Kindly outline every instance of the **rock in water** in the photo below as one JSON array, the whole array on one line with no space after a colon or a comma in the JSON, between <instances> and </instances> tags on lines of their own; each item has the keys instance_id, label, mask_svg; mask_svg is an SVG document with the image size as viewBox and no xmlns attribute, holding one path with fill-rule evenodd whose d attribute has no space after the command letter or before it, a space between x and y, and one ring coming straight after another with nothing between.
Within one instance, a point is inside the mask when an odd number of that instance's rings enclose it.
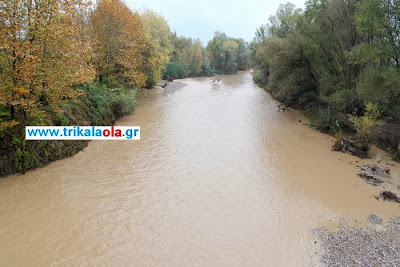
<instances>
[{"instance_id":1,"label":"rock in water","mask_svg":"<svg viewBox=\"0 0 400 267\"><path fill-rule=\"evenodd\" d=\"M360 167L357 175L359 176L366 181L366 182L375 186L379 185L384 182L384 178L390 178L390 176L387 171L383 170L377 166L373 164L367 164L365 165Z\"/></svg>"},{"instance_id":2,"label":"rock in water","mask_svg":"<svg viewBox=\"0 0 400 267\"><path fill-rule=\"evenodd\" d=\"M400 197L399 197L394 193L390 191L381 191L378 197L378 199L382 198L384 201L388 201L400 203Z\"/></svg>"},{"instance_id":3,"label":"rock in water","mask_svg":"<svg viewBox=\"0 0 400 267\"><path fill-rule=\"evenodd\" d=\"M363 158L368 158L368 152L359 145L354 142L351 138L339 138L333 145L331 150L334 151L339 151Z\"/></svg>"}]
</instances>

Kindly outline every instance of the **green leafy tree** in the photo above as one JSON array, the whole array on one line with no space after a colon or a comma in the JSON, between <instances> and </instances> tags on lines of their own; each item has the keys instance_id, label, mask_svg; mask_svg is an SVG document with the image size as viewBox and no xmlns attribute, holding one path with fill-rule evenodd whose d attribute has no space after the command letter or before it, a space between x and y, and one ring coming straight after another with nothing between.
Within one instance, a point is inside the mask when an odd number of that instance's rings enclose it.
<instances>
[{"instance_id":1,"label":"green leafy tree","mask_svg":"<svg viewBox=\"0 0 400 267\"><path fill-rule=\"evenodd\" d=\"M213 38L213 39L208 42L207 49L208 57L210 61L210 65L212 69L219 71L223 70L223 58L224 54L222 52L222 47L223 43L229 38L225 34L220 32L216 32Z\"/></svg>"},{"instance_id":2,"label":"green leafy tree","mask_svg":"<svg viewBox=\"0 0 400 267\"><path fill-rule=\"evenodd\" d=\"M212 73L209 67L208 61L204 52L204 48L199 40L190 38L183 37L179 37L174 33L173 33L171 42L172 46L172 54L171 61L168 65L167 69L162 76L165 78L176 78L193 77L201 75L211 75ZM176 76L177 72L180 75ZM179 71L174 71L179 69Z\"/></svg>"},{"instance_id":3,"label":"green leafy tree","mask_svg":"<svg viewBox=\"0 0 400 267\"><path fill-rule=\"evenodd\" d=\"M362 64L375 64L393 65L397 68L400 68L400 42L399 38L400 34L400 10L398 1L388 0L363 0L359 2L356 14L355 25L358 33L362 41L353 51L356 61Z\"/></svg>"},{"instance_id":4,"label":"green leafy tree","mask_svg":"<svg viewBox=\"0 0 400 267\"><path fill-rule=\"evenodd\" d=\"M249 58L248 47L244 40L240 39L230 38L223 33L219 32L216 32L212 40L208 42L207 48L207 52L210 63L211 68L216 71L220 73L229 74L234 73L239 69L243 70L249 68Z\"/></svg>"},{"instance_id":5,"label":"green leafy tree","mask_svg":"<svg viewBox=\"0 0 400 267\"><path fill-rule=\"evenodd\" d=\"M239 46L234 40L230 39L228 39L223 42L221 46L220 58L222 59L221 66L224 73L233 73L237 71L238 65L237 63Z\"/></svg>"},{"instance_id":6,"label":"green leafy tree","mask_svg":"<svg viewBox=\"0 0 400 267\"><path fill-rule=\"evenodd\" d=\"M238 70L245 70L249 68L250 66L249 52L248 45L242 38L235 39L235 40L238 45L237 58L237 66Z\"/></svg>"},{"instance_id":7,"label":"green leafy tree","mask_svg":"<svg viewBox=\"0 0 400 267\"><path fill-rule=\"evenodd\" d=\"M268 22L257 29L255 36L249 47L251 60L255 63L254 80L271 92L272 96L287 104L305 109L307 114L311 115L320 129L331 131L337 128L336 123L346 131L357 130L361 142L368 148L371 123L376 126L373 116L374 109L368 103L365 116L362 114L364 103L372 102L382 117L393 125L398 125L400 118L400 74L399 70L400 44L400 11L398 1L388 0L308 0L304 11L295 8L293 4L288 3L280 6L275 15L271 17ZM379 140L386 139L382 143L390 144L392 150L396 150L399 140L381 135ZM347 118L355 109L357 112L350 122ZM216 42L212 46L215 51Z\"/></svg>"}]
</instances>

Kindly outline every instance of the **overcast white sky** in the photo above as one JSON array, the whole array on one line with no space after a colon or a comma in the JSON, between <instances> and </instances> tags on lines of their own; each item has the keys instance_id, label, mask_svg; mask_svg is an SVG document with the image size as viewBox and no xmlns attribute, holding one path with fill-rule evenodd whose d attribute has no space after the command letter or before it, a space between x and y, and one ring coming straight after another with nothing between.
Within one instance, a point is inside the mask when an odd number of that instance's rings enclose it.
<instances>
[{"instance_id":1,"label":"overcast white sky","mask_svg":"<svg viewBox=\"0 0 400 267\"><path fill-rule=\"evenodd\" d=\"M267 23L269 15L274 15L280 4L288 2L284 0L182 0L125 0L130 7L135 10L139 10L145 8L151 9L163 15L167 20L172 31L176 31L179 36L198 38L206 45L209 40L213 37L215 31L221 31L232 37L242 37L247 41L251 41L257 28L262 24ZM292 0L296 7L303 8L306 0Z\"/></svg>"}]
</instances>

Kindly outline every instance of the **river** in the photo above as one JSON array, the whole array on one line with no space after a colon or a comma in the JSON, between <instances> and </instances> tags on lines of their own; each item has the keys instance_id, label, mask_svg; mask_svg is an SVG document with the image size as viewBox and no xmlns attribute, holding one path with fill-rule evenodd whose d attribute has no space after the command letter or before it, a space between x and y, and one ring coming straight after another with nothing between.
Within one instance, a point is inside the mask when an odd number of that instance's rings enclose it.
<instances>
[{"instance_id":1,"label":"river","mask_svg":"<svg viewBox=\"0 0 400 267\"><path fill-rule=\"evenodd\" d=\"M139 104L134 114L118 121L118 125L141 126L141 141L93 141L81 152L74 156L21 175L14 175L0 180L0 265L60 265L210 266L257 266L266 265L301 266L315 264L317 247L311 230L316 227L333 225L341 218L364 221L370 213L386 218L399 213L398 205L375 200L374 196L382 188L369 185L356 176L357 165L366 162L345 154L329 151L333 139L304 125L298 120L307 121L297 112L278 112L277 102L253 83L250 72L241 72L235 75L219 76L219 82L209 78L183 79L186 87L168 92L161 88L155 88L138 94ZM391 168L398 173L399 164ZM372 153L383 153L376 149ZM389 161L385 156L383 163Z\"/></svg>"}]
</instances>

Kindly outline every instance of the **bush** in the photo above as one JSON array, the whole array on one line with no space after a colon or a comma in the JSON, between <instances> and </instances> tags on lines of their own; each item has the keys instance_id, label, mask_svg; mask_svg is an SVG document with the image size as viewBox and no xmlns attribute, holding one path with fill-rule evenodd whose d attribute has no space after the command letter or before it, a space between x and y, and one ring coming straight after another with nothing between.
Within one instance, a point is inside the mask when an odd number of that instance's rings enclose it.
<instances>
[{"instance_id":1,"label":"bush","mask_svg":"<svg viewBox=\"0 0 400 267\"><path fill-rule=\"evenodd\" d=\"M254 83L256 83L258 85L263 86L265 85L264 80L264 78L262 72L257 69L254 69L252 73Z\"/></svg>"},{"instance_id":2,"label":"bush","mask_svg":"<svg viewBox=\"0 0 400 267\"><path fill-rule=\"evenodd\" d=\"M365 112L363 116L355 117L357 116L350 116L349 120L353 123L355 129L360 143L364 149L369 150L371 142L371 133L374 127L384 124L379 120L381 113L377 105L370 102L366 104Z\"/></svg>"},{"instance_id":3,"label":"bush","mask_svg":"<svg viewBox=\"0 0 400 267\"><path fill-rule=\"evenodd\" d=\"M318 119L316 123L318 129L326 133L334 133L339 130L338 124L337 126L338 119L331 109L323 109L318 111Z\"/></svg>"},{"instance_id":4,"label":"bush","mask_svg":"<svg viewBox=\"0 0 400 267\"><path fill-rule=\"evenodd\" d=\"M157 81L155 77L153 76L155 75L149 74L147 76L146 84L146 88L149 89L153 88L157 83Z\"/></svg>"},{"instance_id":5,"label":"bush","mask_svg":"<svg viewBox=\"0 0 400 267\"><path fill-rule=\"evenodd\" d=\"M116 120L124 116L131 114L134 110L136 106L137 102L136 101L136 91L132 90L128 90L128 91L117 92L117 93L113 95L112 102L112 110L114 115L114 119Z\"/></svg>"}]
</instances>

